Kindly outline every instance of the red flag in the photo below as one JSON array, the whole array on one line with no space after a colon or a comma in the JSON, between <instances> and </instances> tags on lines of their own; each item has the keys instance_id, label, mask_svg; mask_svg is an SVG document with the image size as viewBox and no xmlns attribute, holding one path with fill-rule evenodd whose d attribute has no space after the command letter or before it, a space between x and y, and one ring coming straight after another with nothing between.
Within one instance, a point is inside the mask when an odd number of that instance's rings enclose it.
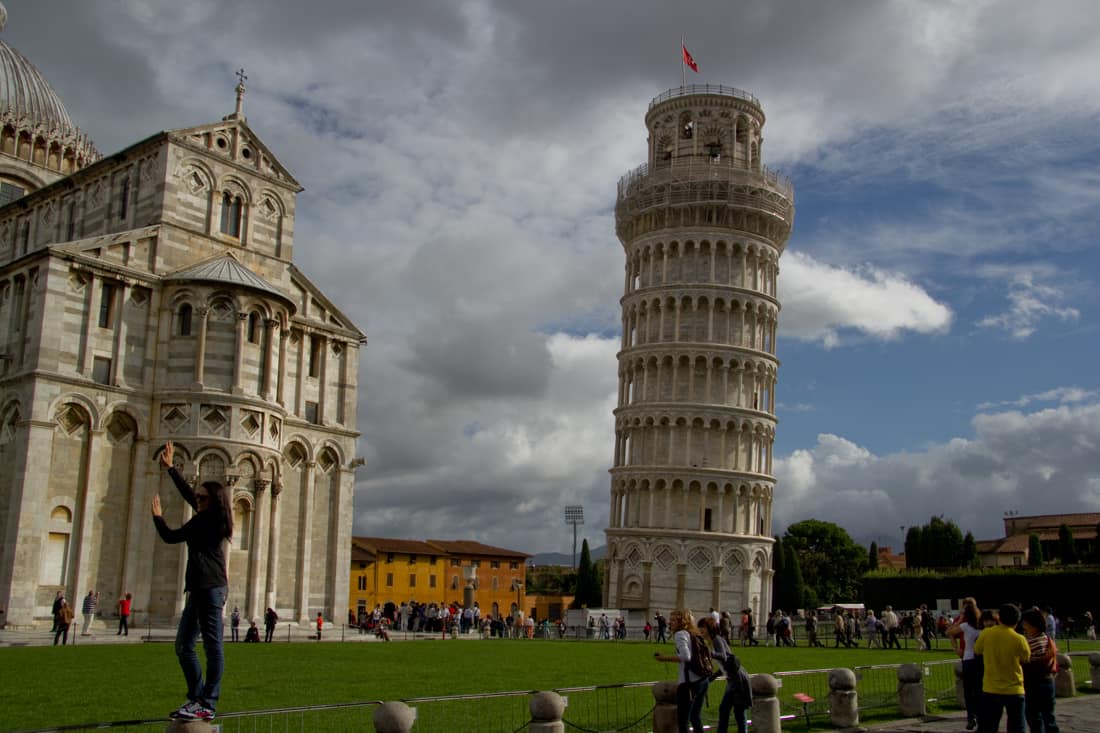
<instances>
[{"instance_id":1,"label":"red flag","mask_svg":"<svg viewBox=\"0 0 1100 733\"><path fill-rule=\"evenodd\" d=\"M682 43L683 62L696 73L699 73L699 67L690 53Z\"/></svg>"}]
</instances>

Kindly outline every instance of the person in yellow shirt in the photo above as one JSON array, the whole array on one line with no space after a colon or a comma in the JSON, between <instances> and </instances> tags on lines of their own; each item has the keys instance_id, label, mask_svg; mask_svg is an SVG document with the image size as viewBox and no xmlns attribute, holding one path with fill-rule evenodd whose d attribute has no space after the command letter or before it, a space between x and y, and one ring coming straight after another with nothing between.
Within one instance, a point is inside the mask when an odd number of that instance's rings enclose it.
<instances>
[{"instance_id":1,"label":"person in yellow shirt","mask_svg":"<svg viewBox=\"0 0 1100 733\"><path fill-rule=\"evenodd\" d=\"M1030 648L1026 639L1014 630L1020 618L1020 609L1011 603L1000 607L998 625L985 629L979 636L974 647L975 653L983 657L984 664L982 705L979 717L978 733L997 733L1003 711L1006 716L1007 733L1025 733L1023 664L1030 660Z\"/></svg>"}]
</instances>

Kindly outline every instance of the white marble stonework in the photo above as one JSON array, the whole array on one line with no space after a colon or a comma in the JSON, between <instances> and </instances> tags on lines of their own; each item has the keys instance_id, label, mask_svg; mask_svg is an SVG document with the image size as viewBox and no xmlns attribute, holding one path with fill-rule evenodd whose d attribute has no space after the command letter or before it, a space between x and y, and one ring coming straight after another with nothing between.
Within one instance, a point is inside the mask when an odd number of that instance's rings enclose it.
<instances>
[{"instance_id":1,"label":"white marble stonework","mask_svg":"<svg viewBox=\"0 0 1100 733\"><path fill-rule=\"evenodd\" d=\"M772 451L775 436L776 330L780 305L776 292L777 266L793 224L793 188L788 180L761 165L763 110L751 93L711 85L675 88L653 100L646 115L649 149L648 162L620 179L615 228L626 254L616 431L604 599L607 607L665 613L674 608L739 611L747 606L758 614L770 608L773 492Z\"/></svg>"},{"instance_id":2,"label":"white marble stonework","mask_svg":"<svg viewBox=\"0 0 1100 733\"><path fill-rule=\"evenodd\" d=\"M243 84L238 86L236 111L221 120L199 127L162 132L102 159L31 63L0 41L0 171L4 194L26 193L0 208L0 532L0 607L9 626L50 625L50 606L58 589L77 602L91 587L101 592L100 608L110 616L120 595L133 593L136 618L171 619L183 608L183 545L167 546L156 535L147 507L158 491L170 525L182 524L190 514L156 460L162 445L172 439L183 476L230 483L237 529L229 554L230 606L239 605L246 618L259 617L269 605L285 620L342 619L347 611L359 351L366 337L293 263L295 203L300 186L249 126L242 112Z\"/></svg>"}]
</instances>

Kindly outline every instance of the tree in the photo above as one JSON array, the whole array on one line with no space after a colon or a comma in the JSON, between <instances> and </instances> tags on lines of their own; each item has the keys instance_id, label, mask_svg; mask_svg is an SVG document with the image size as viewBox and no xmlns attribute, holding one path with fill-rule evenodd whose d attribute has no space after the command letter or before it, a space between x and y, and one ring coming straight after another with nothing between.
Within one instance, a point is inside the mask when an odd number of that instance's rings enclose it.
<instances>
[{"instance_id":1,"label":"tree","mask_svg":"<svg viewBox=\"0 0 1100 733\"><path fill-rule=\"evenodd\" d=\"M1059 528L1059 552L1061 564L1065 566L1079 564L1079 559L1076 549L1075 540L1072 532L1068 525L1064 523Z\"/></svg>"},{"instance_id":2,"label":"tree","mask_svg":"<svg viewBox=\"0 0 1100 733\"><path fill-rule=\"evenodd\" d=\"M789 526L783 538L783 544L792 548L799 561L800 569L812 598L824 602L850 602L859 600L861 579L868 566L868 558L866 549L855 543L844 529L835 524L818 520L805 520Z\"/></svg>"},{"instance_id":3,"label":"tree","mask_svg":"<svg viewBox=\"0 0 1100 733\"><path fill-rule=\"evenodd\" d=\"M787 585L789 589L789 599L786 606L781 607L792 612L799 608L804 608L804 602L806 595L806 590L799 556L794 547L789 544L785 544L784 549L787 555L786 563L788 579Z\"/></svg>"},{"instance_id":4,"label":"tree","mask_svg":"<svg viewBox=\"0 0 1100 733\"><path fill-rule=\"evenodd\" d=\"M928 523L920 527L910 527L906 537L906 568L932 568L936 569L965 567L971 564L964 546L965 540L960 528L951 520L945 520L943 516L933 516ZM973 554L976 558L976 545Z\"/></svg>"},{"instance_id":5,"label":"tree","mask_svg":"<svg viewBox=\"0 0 1100 733\"><path fill-rule=\"evenodd\" d=\"M972 533L968 531L964 537L962 549L963 557L964 567L970 568L977 567L979 563L977 550L976 541Z\"/></svg>"},{"instance_id":6,"label":"tree","mask_svg":"<svg viewBox=\"0 0 1100 733\"><path fill-rule=\"evenodd\" d=\"M872 541L868 553L868 568L871 570L876 570L879 566L879 551L877 542Z\"/></svg>"},{"instance_id":7,"label":"tree","mask_svg":"<svg viewBox=\"0 0 1100 733\"><path fill-rule=\"evenodd\" d=\"M1039 535L1035 533L1030 533L1029 538L1028 565L1032 567L1040 567L1043 563L1043 557L1042 548Z\"/></svg>"},{"instance_id":8,"label":"tree","mask_svg":"<svg viewBox=\"0 0 1100 733\"><path fill-rule=\"evenodd\" d=\"M908 528L905 541L905 556L907 569L913 569L924 567L923 556L921 550L921 540L922 528L917 526L912 526Z\"/></svg>"},{"instance_id":9,"label":"tree","mask_svg":"<svg viewBox=\"0 0 1100 733\"><path fill-rule=\"evenodd\" d=\"M582 549L577 571L576 592L571 608L578 608L587 607L594 608L602 607L602 589L598 571L592 562L586 538L582 544Z\"/></svg>"},{"instance_id":10,"label":"tree","mask_svg":"<svg viewBox=\"0 0 1100 733\"><path fill-rule=\"evenodd\" d=\"M1100 523L1097 523L1093 549L1093 562L1100 565Z\"/></svg>"}]
</instances>

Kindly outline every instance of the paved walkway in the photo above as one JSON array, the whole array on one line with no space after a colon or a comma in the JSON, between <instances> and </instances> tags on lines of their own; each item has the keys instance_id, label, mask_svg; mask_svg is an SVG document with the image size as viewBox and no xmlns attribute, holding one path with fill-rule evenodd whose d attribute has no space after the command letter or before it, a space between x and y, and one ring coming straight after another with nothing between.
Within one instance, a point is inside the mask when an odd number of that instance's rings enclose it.
<instances>
[{"instance_id":1,"label":"paved walkway","mask_svg":"<svg viewBox=\"0 0 1100 733\"><path fill-rule=\"evenodd\" d=\"M1055 714L1061 733L1097 733L1100 729L1100 694L1081 694L1073 698L1059 698L1056 702ZM965 712L921 719L898 721L873 727L870 731L886 733L965 733ZM1003 717L1000 730L1005 730Z\"/></svg>"}]
</instances>

